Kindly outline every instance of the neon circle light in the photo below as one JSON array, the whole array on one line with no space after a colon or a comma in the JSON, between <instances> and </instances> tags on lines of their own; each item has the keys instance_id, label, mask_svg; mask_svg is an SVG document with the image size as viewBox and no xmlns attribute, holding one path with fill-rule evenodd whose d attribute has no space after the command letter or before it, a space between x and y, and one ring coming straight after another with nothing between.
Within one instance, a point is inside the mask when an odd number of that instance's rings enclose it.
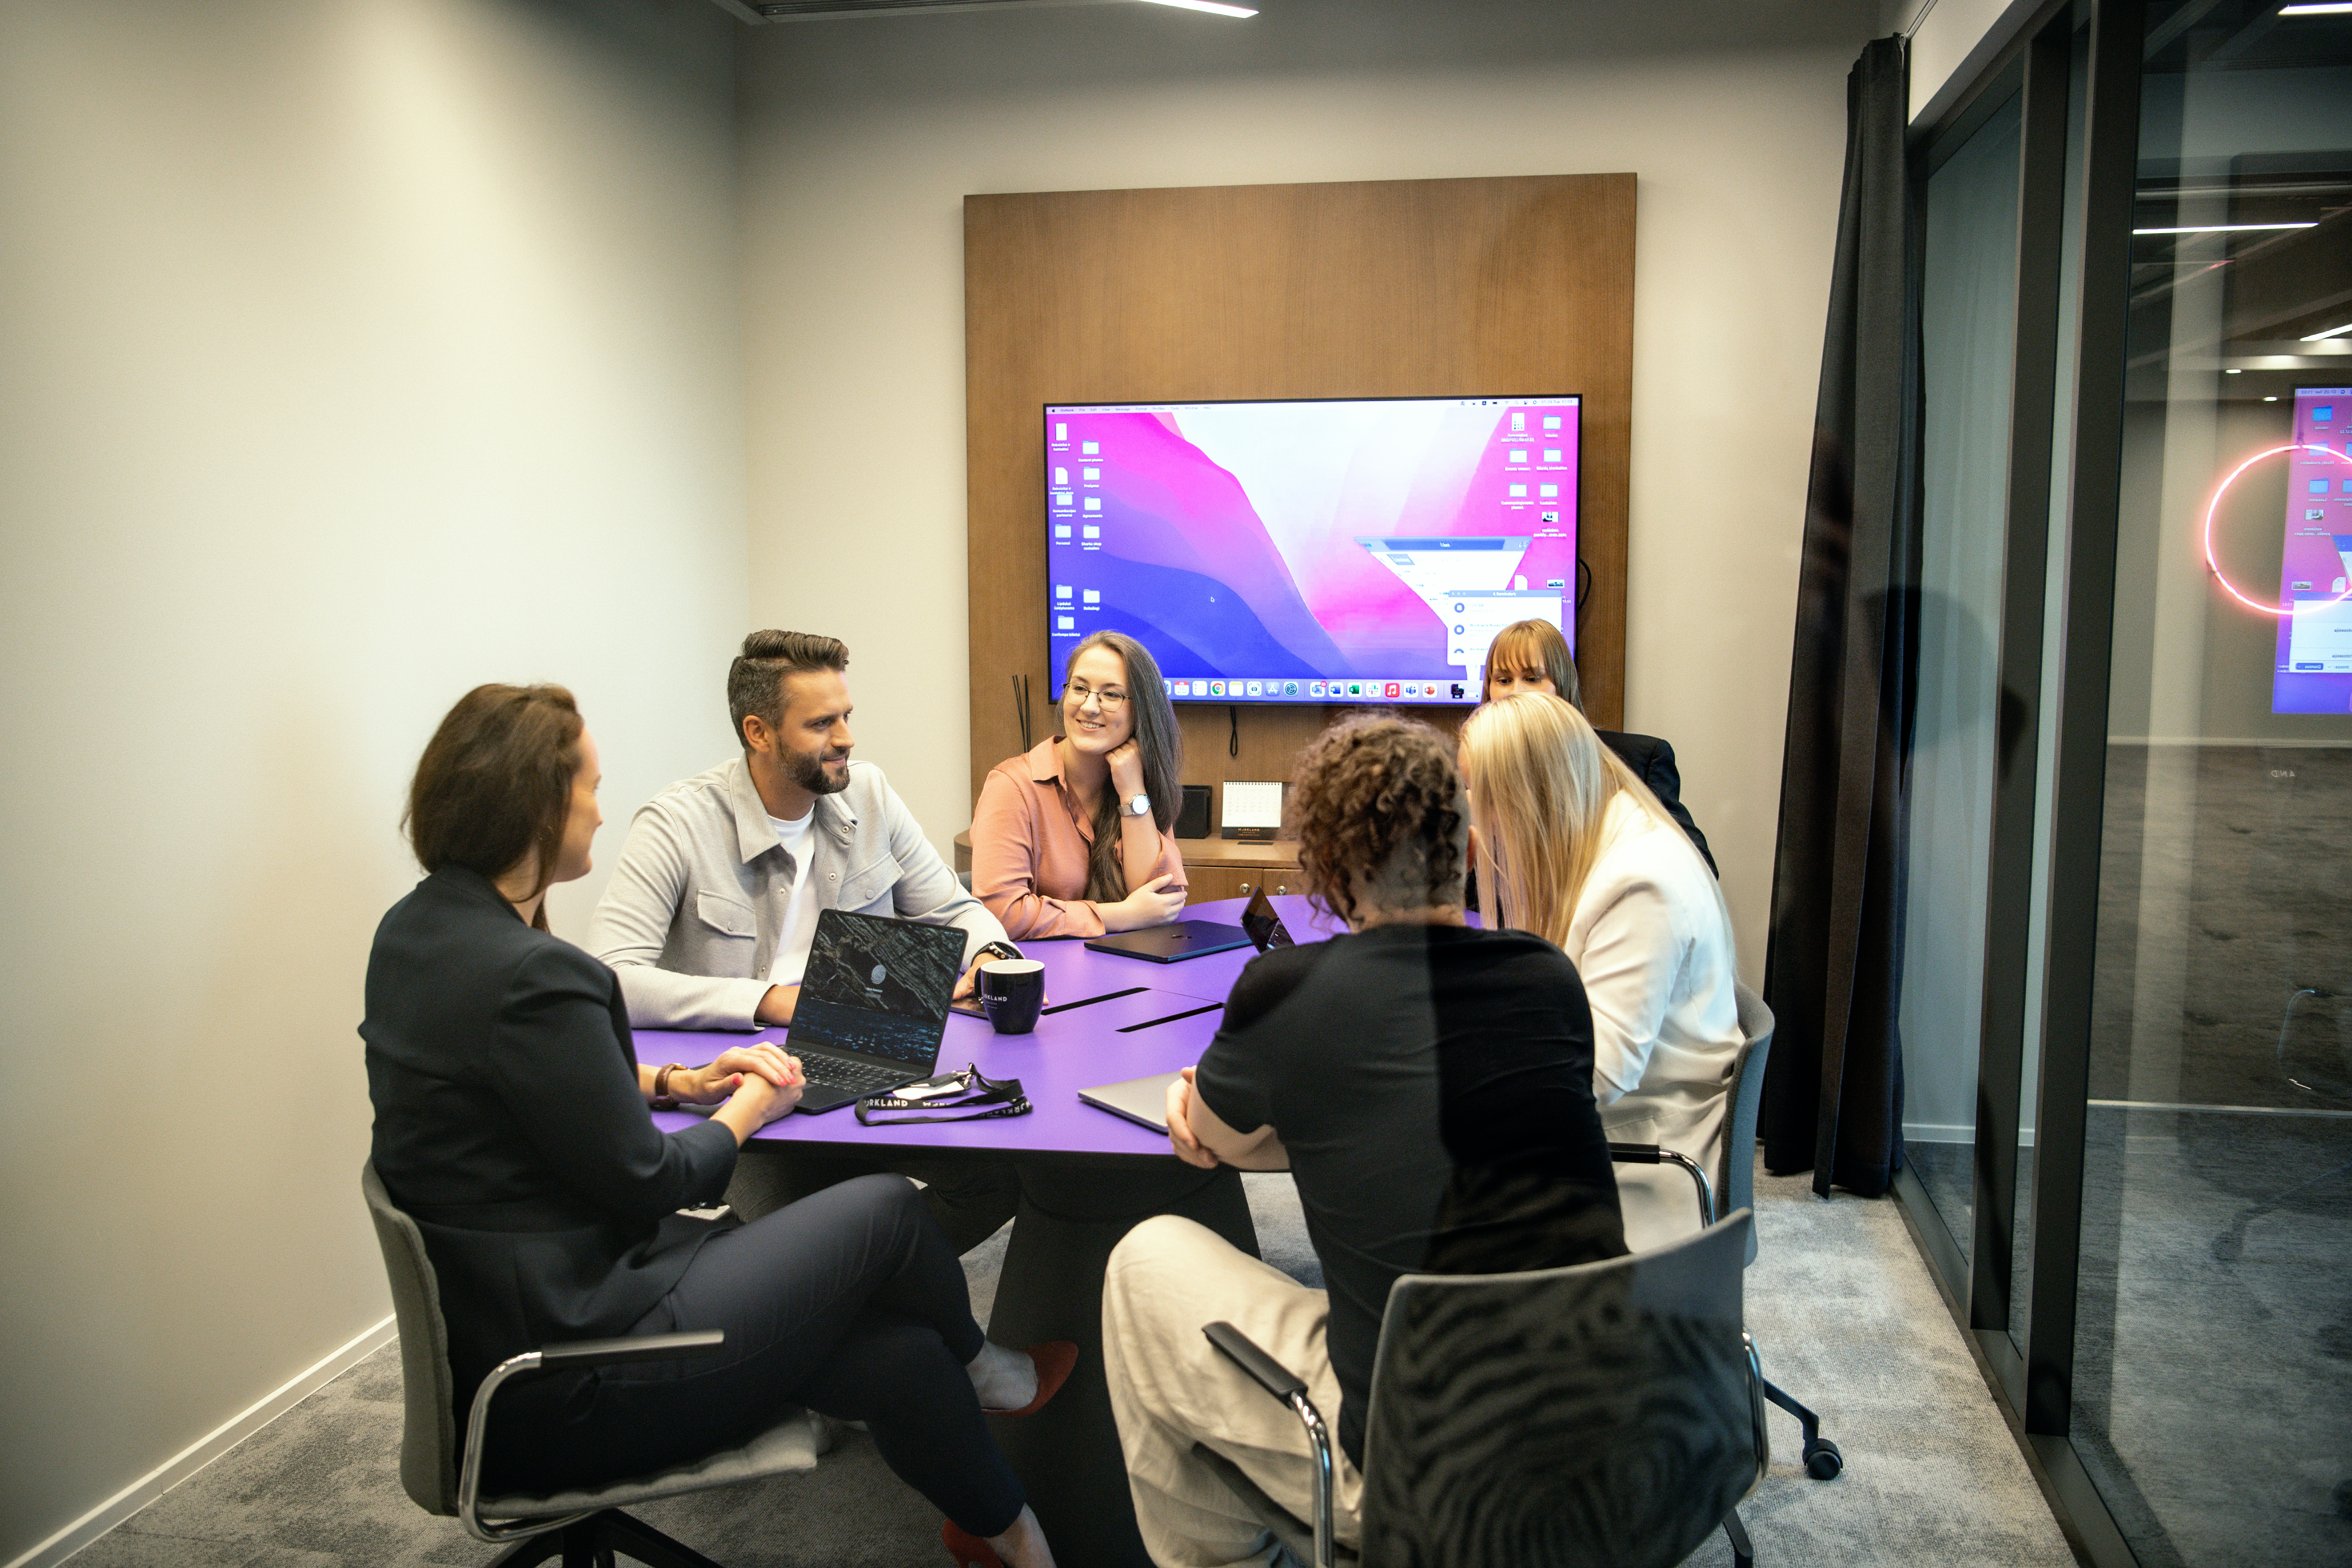
<instances>
[{"instance_id":1,"label":"neon circle light","mask_svg":"<svg viewBox=\"0 0 2352 1568\"><path fill-rule=\"evenodd\" d=\"M2273 605L2249 596L2228 579L2213 555L2213 524L2218 507L2236 480L2254 465L2269 458L2299 450L2319 453L2339 462L2352 465L2352 458L2327 447L2308 443L2287 443L2249 457L2228 474L2217 488L2205 510L2202 531L2203 552L2208 571L2225 592L2248 608L2274 616L2291 616L2327 608L2352 597L2352 583L2348 583L2346 591L2325 600L2307 601L2301 609L2290 605Z\"/></svg>"}]
</instances>

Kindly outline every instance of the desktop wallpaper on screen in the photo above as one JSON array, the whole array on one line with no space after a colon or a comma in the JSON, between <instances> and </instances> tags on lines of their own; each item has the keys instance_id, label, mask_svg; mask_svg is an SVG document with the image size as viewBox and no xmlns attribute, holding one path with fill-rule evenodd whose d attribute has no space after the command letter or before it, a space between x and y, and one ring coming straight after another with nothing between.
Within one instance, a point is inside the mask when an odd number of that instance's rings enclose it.
<instances>
[{"instance_id":1,"label":"desktop wallpaper on screen","mask_svg":"<svg viewBox=\"0 0 2352 1568\"><path fill-rule=\"evenodd\" d=\"M2280 603L2294 612L2279 616L2273 707L2276 713L2352 713L2352 597L2347 597L2347 578L2352 578L2352 387L2319 387L2296 389L2289 469Z\"/></svg>"},{"instance_id":2,"label":"desktop wallpaper on screen","mask_svg":"<svg viewBox=\"0 0 2352 1568\"><path fill-rule=\"evenodd\" d=\"M1056 690L1069 652L1083 637L1106 629L1128 633L1151 649L1177 700L1473 702L1493 633L1514 620L1543 617L1573 635L1580 427L1578 397L1557 396L1046 406L1045 411L1050 658Z\"/></svg>"}]
</instances>

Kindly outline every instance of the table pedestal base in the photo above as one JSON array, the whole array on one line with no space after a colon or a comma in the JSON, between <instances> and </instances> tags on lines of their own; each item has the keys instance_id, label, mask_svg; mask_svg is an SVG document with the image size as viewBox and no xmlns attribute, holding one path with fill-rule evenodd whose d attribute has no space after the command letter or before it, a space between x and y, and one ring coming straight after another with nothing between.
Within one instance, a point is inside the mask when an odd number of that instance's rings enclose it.
<instances>
[{"instance_id":1,"label":"table pedestal base","mask_svg":"<svg viewBox=\"0 0 2352 1568\"><path fill-rule=\"evenodd\" d=\"M1134 1224L1159 1213L1176 1214L1195 1220L1253 1257L1260 1255L1239 1172L1228 1166L1206 1173L1171 1162L1170 1168L1128 1173L1024 1164L1018 1216L1008 1247L989 1328L992 1342L1015 1348L1052 1340L1073 1340L1080 1347L1076 1367L1059 1394L1035 1415L989 1418L1063 1568L1150 1568L1137 1527L1105 1377L1101 1328L1101 1289L1108 1254Z\"/></svg>"}]
</instances>

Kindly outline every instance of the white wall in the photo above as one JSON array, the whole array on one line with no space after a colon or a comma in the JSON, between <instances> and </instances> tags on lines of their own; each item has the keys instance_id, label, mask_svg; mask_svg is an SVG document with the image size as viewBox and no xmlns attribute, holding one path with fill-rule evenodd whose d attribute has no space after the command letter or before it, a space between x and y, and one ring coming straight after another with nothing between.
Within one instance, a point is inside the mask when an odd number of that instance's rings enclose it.
<instances>
[{"instance_id":1,"label":"white wall","mask_svg":"<svg viewBox=\"0 0 2352 1568\"><path fill-rule=\"evenodd\" d=\"M2040 8L2043 0L1887 0L1882 14L1886 31L1904 31L1912 40L1908 103L1911 123L1919 124L1936 120L1972 85L1992 58L2013 40Z\"/></svg>"},{"instance_id":2,"label":"white wall","mask_svg":"<svg viewBox=\"0 0 2352 1568\"><path fill-rule=\"evenodd\" d=\"M1640 175L1634 331L1628 727L1670 737L1683 759L1686 798L1718 851L1750 978L1761 969L1803 502L1843 153L1845 76L1877 20L1873 2L1665 0L1636 7L1591 0L1276 0L1248 23L1139 5L887 17L752 28L740 55L753 620L831 632L850 641L861 753L881 763L940 847L968 823L961 198L968 193L1622 171Z\"/></svg>"},{"instance_id":3,"label":"white wall","mask_svg":"<svg viewBox=\"0 0 2352 1568\"><path fill-rule=\"evenodd\" d=\"M373 924L416 875L394 830L408 769L439 713L478 680L561 679L575 688L606 755L607 858L635 801L724 746L720 672L745 614L730 80L735 25L704 0L0 0L0 728L5 976L0 1011L0 1561L12 1560L384 1316L388 1296L355 1187L370 1121L355 1025ZM585 891L558 903L558 929L580 929Z\"/></svg>"}]
</instances>

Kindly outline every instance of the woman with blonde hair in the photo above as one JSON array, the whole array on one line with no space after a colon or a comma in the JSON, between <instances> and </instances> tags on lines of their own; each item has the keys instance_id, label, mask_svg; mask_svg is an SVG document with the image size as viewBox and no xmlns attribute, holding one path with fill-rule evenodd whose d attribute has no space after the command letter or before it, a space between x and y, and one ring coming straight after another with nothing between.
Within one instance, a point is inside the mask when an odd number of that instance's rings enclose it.
<instances>
[{"instance_id":1,"label":"woman with blonde hair","mask_svg":"<svg viewBox=\"0 0 2352 1568\"><path fill-rule=\"evenodd\" d=\"M1594 1031L1594 1090L1612 1140L1660 1143L1715 1172L1723 1155L1729 1082L1741 1046L1732 931L1720 888L1673 817L1571 704L1549 693L1523 693L1489 703L1474 712L1462 730L1461 761L1471 800L1474 852L1486 924L1533 932L1558 945L1577 966L1591 1009ZM1689 1232L1696 1220L1687 1190L1624 1166L1619 1172L1627 1241L1638 1250Z\"/></svg>"},{"instance_id":2,"label":"woman with blonde hair","mask_svg":"<svg viewBox=\"0 0 2352 1568\"><path fill-rule=\"evenodd\" d=\"M1528 690L1559 696L1583 713L1578 672L1564 636L1557 626L1542 619L1526 619L1507 626L1494 637L1486 660L1481 699L1484 703ZM1704 835L1679 797L1680 778L1672 744L1657 736L1595 730L1596 736L1645 785L1690 839L1712 874L1717 869Z\"/></svg>"}]
</instances>

